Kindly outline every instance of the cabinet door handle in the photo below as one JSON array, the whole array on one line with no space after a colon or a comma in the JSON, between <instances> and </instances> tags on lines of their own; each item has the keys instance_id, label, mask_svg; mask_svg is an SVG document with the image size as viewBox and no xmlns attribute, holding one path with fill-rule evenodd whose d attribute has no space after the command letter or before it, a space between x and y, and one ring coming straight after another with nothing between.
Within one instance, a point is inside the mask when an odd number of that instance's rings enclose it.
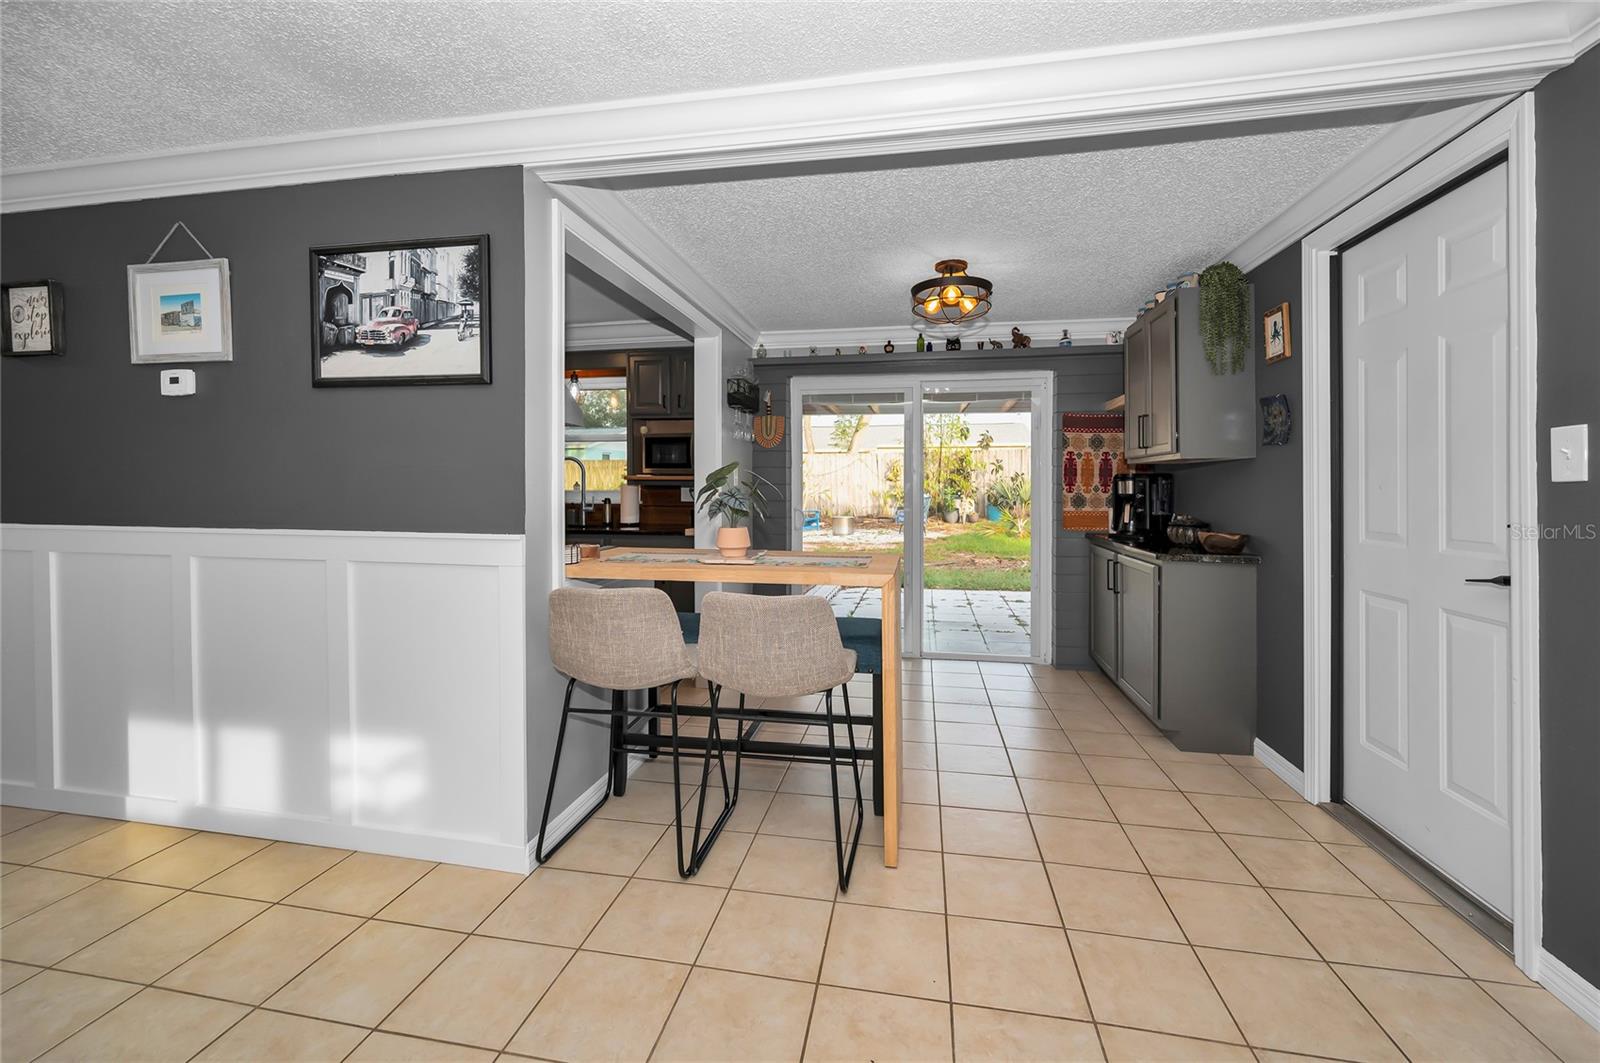
<instances>
[{"instance_id":1,"label":"cabinet door handle","mask_svg":"<svg viewBox=\"0 0 1600 1063\"><path fill-rule=\"evenodd\" d=\"M1105 563L1105 589L1109 591L1114 591L1113 574L1113 566L1114 562L1108 558Z\"/></svg>"}]
</instances>

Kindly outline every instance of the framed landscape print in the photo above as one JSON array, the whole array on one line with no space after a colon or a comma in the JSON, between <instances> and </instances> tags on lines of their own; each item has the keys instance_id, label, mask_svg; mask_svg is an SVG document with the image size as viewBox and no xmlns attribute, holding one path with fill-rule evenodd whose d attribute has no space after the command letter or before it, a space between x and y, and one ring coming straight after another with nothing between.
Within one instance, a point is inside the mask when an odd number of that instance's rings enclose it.
<instances>
[{"instance_id":1,"label":"framed landscape print","mask_svg":"<svg viewBox=\"0 0 1600 1063\"><path fill-rule=\"evenodd\" d=\"M63 354L64 336L62 285L57 281L42 280L0 286L0 301L4 306L7 318L7 326L0 353L12 355Z\"/></svg>"},{"instance_id":2,"label":"framed landscape print","mask_svg":"<svg viewBox=\"0 0 1600 1063\"><path fill-rule=\"evenodd\" d=\"M1285 302L1267 312L1263 318L1263 334L1265 353L1265 362L1269 364L1292 357L1292 346L1290 334L1290 315L1289 304Z\"/></svg>"},{"instance_id":3,"label":"framed landscape print","mask_svg":"<svg viewBox=\"0 0 1600 1063\"><path fill-rule=\"evenodd\" d=\"M374 243L312 249L310 258L313 382L316 387L490 383L488 236L475 236Z\"/></svg>"},{"instance_id":4,"label":"framed landscape print","mask_svg":"<svg viewBox=\"0 0 1600 1063\"><path fill-rule=\"evenodd\" d=\"M128 266L128 287L131 360L137 364L222 361L232 361L231 304L228 259L208 259Z\"/></svg>"}]
</instances>

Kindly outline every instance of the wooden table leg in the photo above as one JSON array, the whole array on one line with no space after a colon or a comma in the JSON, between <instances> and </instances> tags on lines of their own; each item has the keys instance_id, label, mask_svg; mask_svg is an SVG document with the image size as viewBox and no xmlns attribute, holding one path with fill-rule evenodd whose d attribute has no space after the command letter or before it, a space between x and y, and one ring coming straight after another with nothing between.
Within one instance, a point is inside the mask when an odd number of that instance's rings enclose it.
<instances>
[{"instance_id":1,"label":"wooden table leg","mask_svg":"<svg viewBox=\"0 0 1600 1063\"><path fill-rule=\"evenodd\" d=\"M883 718L881 731L877 738L882 748L884 865L892 868L898 865L899 831L901 804L901 769L902 765L900 611L899 565L893 577L882 589Z\"/></svg>"}]
</instances>

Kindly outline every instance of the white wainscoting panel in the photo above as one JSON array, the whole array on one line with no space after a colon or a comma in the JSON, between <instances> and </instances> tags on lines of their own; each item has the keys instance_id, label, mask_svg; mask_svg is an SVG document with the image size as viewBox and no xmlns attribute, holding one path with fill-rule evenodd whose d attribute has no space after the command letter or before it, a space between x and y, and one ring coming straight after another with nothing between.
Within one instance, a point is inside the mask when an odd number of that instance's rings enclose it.
<instances>
[{"instance_id":1,"label":"white wainscoting panel","mask_svg":"<svg viewBox=\"0 0 1600 1063\"><path fill-rule=\"evenodd\" d=\"M0 791L6 803L159 822L517 871L527 871L522 536L5 525L0 585L0 742Z\"/></svg>"}]
</instances>

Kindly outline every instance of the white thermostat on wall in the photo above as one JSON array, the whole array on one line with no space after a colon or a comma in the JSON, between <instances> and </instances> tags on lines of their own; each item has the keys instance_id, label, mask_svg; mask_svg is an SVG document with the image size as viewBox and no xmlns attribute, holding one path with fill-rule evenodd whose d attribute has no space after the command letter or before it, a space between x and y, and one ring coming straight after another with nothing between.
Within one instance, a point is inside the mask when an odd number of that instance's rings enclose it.
<instances>
[{"instance_id":1,"label":"white thermostat on wall","mask_svg":"<svg viewBox=\"0 0 1600 1063\"><path fill-rule=\"evenodd\" d=\"M160 393L165 396L187 396L195 394L196 388L196 378L194 369L175 369L161 371Z\"/></svg>"}]
</instances>

